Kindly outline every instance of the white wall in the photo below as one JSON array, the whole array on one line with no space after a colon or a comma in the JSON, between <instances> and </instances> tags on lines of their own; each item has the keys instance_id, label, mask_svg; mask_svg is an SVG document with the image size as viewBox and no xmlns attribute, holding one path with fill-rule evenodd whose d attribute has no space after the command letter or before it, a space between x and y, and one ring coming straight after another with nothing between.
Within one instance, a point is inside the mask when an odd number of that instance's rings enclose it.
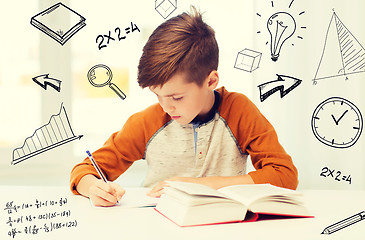
<instances>
[{"instance_id":1,"label":"white wall","mask_svg":"<svg viewBox=\"0 0 365 240\"><path fill-rule=\"evenodd\" d=\"M112 132L119 130L128 116L156 101L153 95L146 90L141 90L136 83L136 70L143 46L151 32L165 20L154 10L154 0L117 1L113 0L93 1L62 1L68 6L86 18L86 26L78 32L63 46L29 24L30 18L58 1L19 1L10 1L4 8L0 20L7 37L2 37L0 47L0 184L35 185L67 184L71 167L84 158L85 149L94 150L100 146ZM190 3L198 6L204 13L205 20L215 29L220 51L220 86L224 86L229 90L243 93L253 100L274 126L285 149L291 154L299 172L301 188L328 189L365 189L364 140L363 133L352 147L342 149L325 146L314 137L311 127L311 116L319 103L330 97L336 96L346 98L355 104L361 112L365 112L365 98L362 93L365 88L364 73L351 74L345 82L345 76L322 80L316 85L312 84L323 50L327 29L334 10L342 22L361 44L365 46L365 33L363 29L365 2L358 0L324 0L320 1L308 0L267 1L239 0L213 1L178 1L178 8L170 16L174 16L189 9ZM25 138L31 135L35 129L47 123L51 115L58 112L61 102L65 105L74 131L85 137L12 166L12 150L22 145ZM91 67L102 62L113 70L127 68L129 77L129 88L127 98L123 101L116 96L106 98L92 97L79 90L94 92L99 90L108 93L109 89L95 89L87 83L86 74ZM297 28L293 36L284 43L278 62L270 60L269 34L266 28L266 23L271 14L282 11L294 16ZM264 101L260 102L258 85L276 80L276 73L301 79L302 83L282 99L277 91ZM112 42L100 51L97 47L96 37L118 27L125 29L131 21L137 24L141 32L130 33L125 40ZM243 71L234 67L237 53L246 48L262 53L259 68L251 72ZM32 82L31 77L46 73L62 81L62 89L59 93L52 89L44 90ZM144 169L142 162L121 179L123 185L140 184ZM334 176L341 170L341 177L351 175L352 182L338 181L333 177L319 176L324 166L334 171ZM330 73L338 59L330 58L331 62L324 66ZM114 71L114 79L118 78L118 71ZM328 39L338 37L329 35Z\"/></svg>"}]
</instances>

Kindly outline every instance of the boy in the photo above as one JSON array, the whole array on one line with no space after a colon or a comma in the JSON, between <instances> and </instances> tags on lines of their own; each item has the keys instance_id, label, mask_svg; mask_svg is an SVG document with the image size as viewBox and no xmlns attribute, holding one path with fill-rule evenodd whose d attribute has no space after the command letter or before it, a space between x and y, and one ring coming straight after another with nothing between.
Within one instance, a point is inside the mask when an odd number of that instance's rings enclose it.
<instances>
[{"instance_id":1,"label":"boy","mask_svg":"<svg viewBox=\"0 0 365 240\"><path fill-rule=\"evenodd\" d=\"M218 67L218 48L213 29L203 22L201 14L194 9L191 14L185 13L170 19L159 26L152 34L143 49L138 68L138 83L143 88L148 87L157 96L159 103L131 116L120 131L113 134L106 142L103 147L94 152L93 156L108 179L114 182L135 160L144 159L148 162L148 172L144 183L144 187L153 187L148 195L157 197L161 195L166 180L194 182L203 184L216 188L238 184L270 183L278 186L295 189L298 183L297 170L293 164L291 158L279 144L275 130L249 99L241 93L228 92L224 87L215 90L219 82ZM71 174L71 190L76 194L81 194L91 199L95 205L108 206L114 205L124 194L124 190L116 182L105 183L99 179L97 173L87 158L81 163L75 166ZM255 171L246 174L246 157L250 155Z\"/></svg>"}]
</instances>

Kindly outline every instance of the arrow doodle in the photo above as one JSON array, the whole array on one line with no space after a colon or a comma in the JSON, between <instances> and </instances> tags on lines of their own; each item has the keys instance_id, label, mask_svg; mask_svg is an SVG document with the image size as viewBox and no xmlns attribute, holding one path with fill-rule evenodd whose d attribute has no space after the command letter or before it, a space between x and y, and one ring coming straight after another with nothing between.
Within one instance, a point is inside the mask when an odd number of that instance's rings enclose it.
<instances>
[{"instance_id":1,"label":"arrow doodle","mask_svg":"<svg viewBox=\"0 0 365 240\"><path fill-rule=\"evenodd\" d=\"M60 92L61 88L61 81L53 78L48 78L49 74L44 74L37 76L31 79L36 83L44 89L47 90L47 86L49 86L53 88L57 91Z\"/></svg>"},{"instance_id":2,"label":"arrow doodle","mask_svg":"<svg viewBox=\"0 0 365 240\"><path fill-rule=\"evenodd\" d=\"M281 75L277 74L277 80L272 81L264 83L265 84L258 85L258 87L260 91L260 98L261 102L262 102L277 91L280 91L280 94L281 98L282 98L299 85L302 81L302 80L289 76ZM268 87L266 86L270 86L270 90L265 92L263 92L264 88ZM290 86L285 89L284 85L289 85L290 83Z\"/></svg>"}]
</instances>

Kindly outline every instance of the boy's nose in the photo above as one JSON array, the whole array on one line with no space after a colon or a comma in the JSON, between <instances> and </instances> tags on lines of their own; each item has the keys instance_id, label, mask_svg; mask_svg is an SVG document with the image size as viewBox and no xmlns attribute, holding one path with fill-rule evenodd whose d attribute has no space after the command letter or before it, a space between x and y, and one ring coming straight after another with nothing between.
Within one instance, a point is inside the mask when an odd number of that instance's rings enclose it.
<instances>
[{"instance_id":1,"label":"boy's nose","mask_svg":"<svg viewBox=\"0 0 365 240\"><path fill-rule=\"evenodd\" d=\"M161 106L165 112L170 113L174 111L175 109L174 105L168 100L164 99L166 100L161 100L160 103Z\"/></svg>"},{"instance_id":2,"label":"boy's nose","mask_svg":"<svg viewBox=\"0 0 365 240\"><path fill-rule=\"evenodd\" d=\"M173 105L169 104L168 104L163 107L164 111L170 114L171 113L175 110L175 107Z\"/></svg>"}]
</instances>

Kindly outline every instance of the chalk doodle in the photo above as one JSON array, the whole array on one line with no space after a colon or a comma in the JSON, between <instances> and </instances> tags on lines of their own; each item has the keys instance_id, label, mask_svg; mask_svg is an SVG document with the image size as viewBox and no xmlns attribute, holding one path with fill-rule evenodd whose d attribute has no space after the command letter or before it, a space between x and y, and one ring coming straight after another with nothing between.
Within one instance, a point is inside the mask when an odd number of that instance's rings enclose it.
<instances>
[{"instance_id":1,"label":"chalk doodle","mask_svg":"<svg viewBox=\"0 0 365 240\"><path fill-rule=\"evenodd\" d=\"M321 170L320 176L323 177L331 177L335 180L339 182L342 181L349 182L347 183L351 184L351 175L342 175L342 172L338 170L336 174L334 169L331 170L331 169L327 167L323 167Z\"/></svg>"},{"instance_id":2,"label":"chalk doodle","mask_svg":"<svg viewBox=\"0 0 365 240\"><path fill-rule=\"evenodd\" d=\"M272 61L276 62L280 56L284 43L288 41L288 39L292 39L294 35L298 30L297 26L297 22L293 14L289 11L279 11L274 13L267 18L266 25L267 30L270 36L270 41L267 41L266 44L270 43L270 49L271 57ZM295 0L291 0L288 7L290 10ZM298 15L300 16L306 12L302 10ZM257 13L255 14L261 18L263 14ZM303 39L303 37L298 34L296 38ZM306 29L306 26L302 26L298 29ZM271 1L271 6L274 7L274 1ZM258 34L262 33L262 31L257 31Z\"/></svg>"},{"instance_id":3,"label":"chalk doodle","mask_svg":"<svg viewBox=\"0 0 365 240\"><path fill-rule=\"evenodd\" d=\"M119 41L126 39L127 35L136 31L140 32L140 30L137 25L132 22L130 28L129 26L124 29L125 34L123 33L122 32L121 28L117 27L114 29L114 33L116 34L116 38L115 37L112 37L112 33L109 29L108 34L99 34L96 38L96 42L98 45L98 49L101 50L101 49L106 47L109 45L110 41L116 41L116 39Z\"/></svg>"},{"instance_id":4,"label":"chalk doodle","mask_svg":"<svg viewBox=\"0 0 365 240\"><path fill-rule=\"evenodd\" d=\"M173 12L177 9L177 0L155 0L155 10L165 19Z\"/></svg>"},{"instance_id":5,"label":"chalk doodle","mask_svg":"<svg viewBox=\"0 0 365 240\"><path fill-rule=\"evenodd\" d=\"M47 90L47 86L49 86L53 88L57 91L60 92L61 88L61 83L62 81L52 78L49 77L49 74L44 74L37 76L31 79L36 83L44 89Z\"/></svg>"},{"instance_id":6,"label":"chalk doodle","mask_svg":"<svg viewBox=\"0 0 365 240\"><path fill-rule=\"evenodd\" d=\"M90 83L91 84L95 87L103 87L107 85L123 100L127 97L126 96L124 92L118 88L115 84L111 82L113 75L111 69L107 66L103 64L97 64L90 69L87 74L87 77Z\"/></svg>"},{"instance_id":7,"label":"chalk doodle","mask_svg":"<svg viewBox=\"0 0 365 240\"><path fill-rule=\"evenodd\" d=\"M86 19L82 16L70 8L60 2L39 13L32 17L30 23L35 27L49 36L58 42L63 45L73 36L86 25Z\"/></svg>"},{"instance_id":8,"label":"chalk doodle","mask_svg":"<svg viewBox=\"0 0 365 240\"><path fill-rule=\"evenodd\" d=\"M48 123L37 129L35 131L31 136L26 138L22 147L17 148L13 150L13 154L12 163L14 165L19 163L27 159L49 150L77 139L81 139L82 135L76 136L73 131L71 127L70 122L63 104L61 106L59 113L55 115L52 115Z\"/></svg>"},{"instance_id":9,"label":"chalk doodle","mask_svg":"<svg viewBox=\"0 0 365 240\"><path fill-rule=\"evenodd\" d=\"M365 49L339 18L335 12L333 12L326 34L323 50L313 81L313 85L317 84L319 80L327 79L340 76L345 76L346 81L348 79L347 75L350 74L365 72Z\"/></svg>"},{"instance_id":10,"label":"chalk doodle","mask_svg":"<svg viewBox=\"0 0 365 240\"><path fill-rule=\"evenodd\" d=\"M46 200L36 199L30 202L15 202L14 200L6 202L3 209L7 214L6 226L9 228L7 235L14 239L23 235L37 235L43 233L49 233L59 229L75 228L79 225L77 219L72 219L72 213L70 209L67 209L68 203L68 199L65 197L61 197L56 199L50 199Z\"/></svg>"},{"instance_id":11,"label":"chalk doodle","mask_svg":"<svg viewBox=\"0 0 365 240\"><path fill-rule=\"evenodd\" d=\"M365 211L362 211L338 222L327 227L323 230L321 234L331 234L344 228L348 227L353 224L357 223L365 219Z\"/></svg>"},{"instance_id":12,"label":"chalk doodle","mask_svg":"<svg viewBox=\"0 0 365 240\"><path fill-rule=\"evenodd\" d=\"M336 148L347 148L354 145L360 137L363 127L363 119L360 111L352 102L340 97L331 97L320 103L314 111L311 120L312 130L316 138L325 145Z\"/></svg>"},{"instance_id":13,"label":"chalk doodle","mask_svg":"<svg viewBox=\"0 0 365 240\"><path fill-rule=\"evenodd\" d=\"M235 63L234 67L238 69L243 70L249 72L251 72L259 68L259 66L261 59L262 53L249 49L245 48L247 49L241 50L243 51L238 52Z\"/></svg>"},{"instance_id":14,"label":"chalk doodle","mask_svg":"<svg viewBox=\"0 0 365 240\"><path fill-rule=\"evenodd\" d=\"M272 81L268 82L258 85L258 86L260 93L260 99L262 103L266 99L273 94L278 91L280 92L280 97L282 98L285 96L294 89L301 84L302 80L289 76L281 75L277 74L277 80ZM263 90L268 87L269 85L269 90L265 91ZM286 87L284 86L287 85Z\"/></svg>"}]
</instances>

